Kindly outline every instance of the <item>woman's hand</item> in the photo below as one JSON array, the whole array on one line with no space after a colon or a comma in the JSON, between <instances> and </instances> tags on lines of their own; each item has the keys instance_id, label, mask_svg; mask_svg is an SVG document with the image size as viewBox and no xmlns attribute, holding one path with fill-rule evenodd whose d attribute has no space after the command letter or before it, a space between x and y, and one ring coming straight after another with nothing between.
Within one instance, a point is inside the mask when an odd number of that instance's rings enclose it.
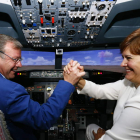
<instances>
[{"instance_id":1,"label":"woman's hand","mask_svg":"<svg viewBox=\"0 0 140 140\"><path fill-rule=\"evenodd\" d=\"M78 63L77 61L71 60L64 68L64 72L68 74L70 74L71 70L72 72L72 67L76 66ZM82 66L80 66L80 63L78 67L77 67L79 70L79 72L84 72L84 67Z\"/></svg>"},{"instance_id":2,"label":"woman's hand","mask_svg":"<svg viewBox=\"0 0 140 140\"><path fill-rule=\"evenodd\" d=\"M78 79L77 83L75 83L78 87L79 90L82 90L85 85L85 81L82 77L82 76L85 75L84 68L83 66L79 66L81 65L76 61L72 60L64 67L63 71L64 70L63 74L64 78L64 80L68 80L66 79L70 76L67 76L72 74L70 73L77 72L75 73L79 75L78 77L80 78ZM76 67L75 71L74 68L74 67ZM81 77L80 77L79 77L80 75L81 76Z\"/></svg>"},{"instance_id":3,"label":"woman's hand","mask_svg":"<svg viewBox=\"0 0 140 140\"><path fill-rule=\"evenodd\" d=\"M72 84L73 85L74 85L79 81L81 77L85 75L85 72L84 71L80 71L78 67L80 66L80 64L76 62L76 64L71 67L70 66L70 64L69 63L66 67L65 65L65 68L64 68L66 72L63 72L64 80ZM67 71L69 70L69 66L70 68L71 70L69 71L72 71L68 73Z\"/></svg>"},{"instance_id":4,"label":"woman's hand","mask_svg":"<svg viewBox=\"0 0 140 140\"><path fill-rule=\"evenodd\" d=\"M94 140L97 140L102 137L102 135L106 134L105 133L105 130L101 128L100 127L97 131L97 133L94 132L94 130L93 130Z\"/></svg>"}]
</instances>

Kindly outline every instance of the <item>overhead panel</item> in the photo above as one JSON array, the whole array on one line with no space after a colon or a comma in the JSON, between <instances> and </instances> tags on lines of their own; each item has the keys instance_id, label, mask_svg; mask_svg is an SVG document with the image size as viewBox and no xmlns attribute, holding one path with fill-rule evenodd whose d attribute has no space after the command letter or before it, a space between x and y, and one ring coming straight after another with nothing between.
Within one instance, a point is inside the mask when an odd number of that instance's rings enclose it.
<instances>
[{"instance_id":1,"label":"overhead panel","mask_svg":"<svg viewBox=\"0 0 140 140\"><path fill-rule=\"evenodd\" d=\"M115 0L109 0L107 1L103 0L99 1L93 0L25 0L11 0L11 1L19 22L25 38L29 46L31 46L35 48L39 47L43 48L50 47L79 47L94 44L98 35L108 16L116 2Z\"/></svg>"}]
</instances>

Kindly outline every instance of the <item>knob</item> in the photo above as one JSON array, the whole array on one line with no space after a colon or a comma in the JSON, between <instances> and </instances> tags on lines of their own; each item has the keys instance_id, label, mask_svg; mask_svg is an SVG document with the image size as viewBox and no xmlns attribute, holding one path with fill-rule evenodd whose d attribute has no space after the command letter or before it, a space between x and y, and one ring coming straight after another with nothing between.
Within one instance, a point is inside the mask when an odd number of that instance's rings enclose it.
<instances>
[{"instance_id":1,"label":"knob","mask_svg":"<svg viewBox=\"0 0 140 140\"><path fill-rule=\"evenodd\" d=\"M60 37L59 42L62 42L62 38L61 39Z\"/></svg>"},{"instance_id":2,"label":"knob","mask_svg":"<svg viewBox=\"0 0 140 140\"><path fill-rule=\"evenodd\" d=\"M23 19L22 22L24 24L27 22Z\"/></svg>"}]
</instances>

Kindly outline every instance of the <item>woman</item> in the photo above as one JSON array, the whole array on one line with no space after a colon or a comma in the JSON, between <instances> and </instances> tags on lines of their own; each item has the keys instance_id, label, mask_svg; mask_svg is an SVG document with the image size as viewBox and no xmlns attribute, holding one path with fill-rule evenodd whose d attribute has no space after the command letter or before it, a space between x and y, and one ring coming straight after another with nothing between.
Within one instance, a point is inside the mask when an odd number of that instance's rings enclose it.
<instances>
[{"instance_id":1,"label":"woman","mask_svg":"<svg viewBox=\"0 0 140 140\"><path fill-rule=\"evenodd\" d=\"M125 78L116 82L107 84L101 85L96 84L90 81L85 80L81 78L77 84L78 88L79 86L78 94L84 94L94 98L99 99L117 100L116 108L115 108L114 112L113 121L113 125L111 129L106 131L106 132L98 126L94 124L89 125L87 128L86 132L87 140L140 140L140 85L140 33L140 29L137 29L137 30L131 33L128 37L124 39L120 46L120 51L122 55L123 59L123 60L120 66L125 68L126 72ZM70 62L64 69L65 74L69 74L72 70L72 66L76 65L78 62L71 60ZM78 68L82 71L83 71L83 67L79 66Z\"/></svg>"}]
</instances>

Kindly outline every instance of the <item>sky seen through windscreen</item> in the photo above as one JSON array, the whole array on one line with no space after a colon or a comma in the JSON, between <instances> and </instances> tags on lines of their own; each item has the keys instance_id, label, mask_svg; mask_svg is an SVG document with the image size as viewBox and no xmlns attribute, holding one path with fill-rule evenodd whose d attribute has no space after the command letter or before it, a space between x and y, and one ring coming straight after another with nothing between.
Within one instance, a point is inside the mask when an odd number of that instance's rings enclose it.
<instances>
[{"instance_id":1,"label":"sky seen through windscreen","mask_svg":"<svg viewBox=\"0 0 140 140\"><path fill-rule=\"evenodd\" d=\"M78 61L81 65L120 65L123 59L119 49L110 49L106 50L97 50L83 51L79 51L63 52L62 61L62 65L67 65L71 59ZM22 65L55 65L55 52L51 52L35 51L22 51L22 59L23 57Z\"/></svg>"}]
</instances>

